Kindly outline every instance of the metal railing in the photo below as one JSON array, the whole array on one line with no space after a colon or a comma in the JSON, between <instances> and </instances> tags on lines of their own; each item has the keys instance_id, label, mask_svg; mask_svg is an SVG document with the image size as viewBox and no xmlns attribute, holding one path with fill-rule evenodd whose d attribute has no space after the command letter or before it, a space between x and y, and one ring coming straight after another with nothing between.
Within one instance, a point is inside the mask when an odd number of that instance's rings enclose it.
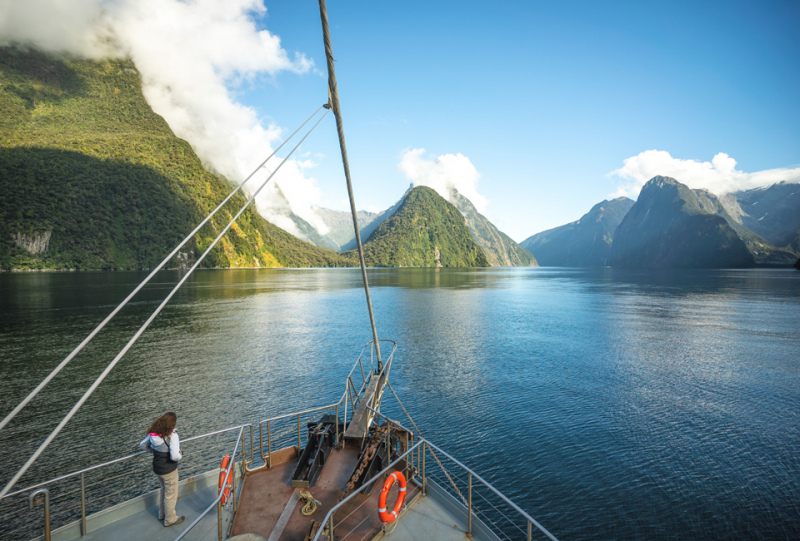
<instances>
[{"instance_id":1,"label":"metal railing","mask_svg":"<svg viewBox=\"0 0 800 541\"><path fill-rule=\"evenodd\" d=\"M17 517L17 522L3 536L16 537L34 537L41 526L41 519L25 514L23 510L12 511L13 498L27 495L30 510L44 499L44 538L49 540L51 525L57 528L78 522L81 536L88 535L87 517L92 513L150 492L155 489L151 470L142 464L144 458L151 455L143 450L129 455L95 465L11 492L0 499L0 504L9 509L1 509L4 516ZM193 457L203 457L181 467L181 478L187 478L210 471L219 466L219 461L229 443L213 444L210 439L238 431L233 457L228 471L232 471L237 451L241 448L240 463L243 471L253 460L252 425L242 425L216 431L182 440L180 445ZM243 441L248 427L250 428L251 449L249 461Z\"/></svg>"},{"instance_id":2,"label":"metal railing","mask_svg":"<svg viewBox=\"0 0 800 541\"><path fill-rule=\"evenodd\" d=\"M379 419L385 420L389 427L404 430L407 435L402 453L389 465L340 502L329 511L314 539L319 539L326 525L328 540L334 539L336 512L402 461L409 481L415 483L423 495L428 493L429 487L437 491L437 497L449 497L457 515L463 516L467 533L471 535L485 533L489 539L516 539L518 532L530 541L535 533L556 541L555 537L529 515L476 473L441 449L380 412L377 408L369 407L369 411ZM272 466L273 448L282 449L296 445L299 453L308 437L308 431L301 425L328 412L334 413L336 447L347 425L348 405L354 411L362 399L372 377L387 377L397 344L388 340L394 346L380 373L375 373L372 342L365 346L347 377L345 390L338 402L328 405L270 418L259 422L259 451L256 455L253 424L245 424L181 440L183 445L200 444L193 456L199 456L205 450L207 456L213 455L213 464L197 463L191 468L182 468L182 477L211 471L221 456L218 445L211 449L209 438L238 431L222 486L231 486L230 496L223 505L223 491L218 491L216 499L175 540L182 540L216 508L217 512L217 538L221 541L228 532L222 530L225 521L234 517L238 506L241 487L237 487L235 468L238 462L241 475ZM87 534L87 517L91 511L109 507L114 497L121 502L150 491L140 489L143 482L152 485L152 476L136 459L148 453L142 451L74 472L12 492L0 499L0 505L14 497L26 495L30 509L43 500L45 541L50 541L50 523L69 524L79 515L81 537ZM106 488L113 485L114 491L103 491L92 500L87 494L89 489ZM447 470L437 455L441 455L454 466L455 472ZM60 504L67 499L74 501L79 492L79 504L69 506ZM26 525L4 534L21 534ZM100 480L87 483L87 478L94 475L100 476ZM370 347L369 366L365 362L365 351ZM426 463L428 453L435 461L432 467ZM340 424L338 414L344 410L344 422ZM264 462L252 468L257 456ZM353 382L354 374L357 382L360 371L360 385ZM101 499L103 506L92 505ZM387 430L387 449L390 434Z\"/></svg>"},{"instance_id":3,"label":"metal railing","mask_svg":"<svg viewBox=\"0 0 800 541\"><path fill-rule=\"evenodd\" d=\"M434 481L441 490L456 492L450 496L455 503L463 502L467 533L474 535L473 519L479 520L484 528L490 525L492 534L501 539L514 539L511 534L521 533L529 541L533 539L534 529L553 541L558 540L538 522L493 486L468 467L429 441L419 437L419 441L410 448L407 442L404 448L411 454L406 470L419 475L422 494L427 494L429 481ZM384 420L390 428L396 427L414 435L412 431L406 428L399 422L373 409L373 413ZM498 506L505 505L515 512L524 523L525 529L521 527ZM441 454L463 473L459 475L447 470L435 452ZM442 476L427 467L426 455L430 453ZM476 481L488 490L489 494L481 494L473 482ZM393 466L391 465L364 485L366 486L386 472ZM417 465L414 469L414 450L421 445L422 449L416 453ZM462 482L463 491L459 489L458 481ZM330 512L335 512L336 508L345 503L343 501ZM408 453L404 453L398 460L402 459Z\"/></svg>"},{"instance_id":4,"label":"metal railing","mask_svg":"<svg viewBox=\"0 0 800 541\"><path fill-rule=\"evenodd\" d=\"M467 475L467 504L464 510L467 534L473 537L479 522L482 526L488 521L492 526L491 531L497 537L512 539L491 517L491 513L482 512L474 500L477 490L476 481L488 490L519 515L527 526L527 531L515 526L529 541L533 540L534 528L552 541L558 541L555 537L533 518L472 470L435 445L423 439L409 447L385 468L329 510L312 541L320 540L327 524L326 538L329 541L334 541L336 526L335 519L336 513L350 503L355 497L391 471L399 464L405 460L405 470L411 472L409 481L419 475L419 484L423 495L427 495L429 481L434 481L435 476L428 470L426 456L434 450L449 460ZM498 515L506 515L483 497ZM347 516L338 521L340 525ZM417 464L415 468L414 464L415 453Z\"/></svg>"},{"instance_id":5,"label":"metal railing","mask_svg":"<svg viewBox=\"0 0 800 541\"><path fill-rule=\"evenodd\" d=\"M424 439L413 445L381 471L363 484L362 486L355 490L331 509L329 511L321 522L321 526L312 541L318 541L323 533L325 524L328 523L328 540L332 541L335 539L334 534L335 528L334 517L335 513L361 493L390 471L408 456L410 455L424 443Z\"/></svg>"},{"instance_id":6,"label":"metal railing","mask_svg":"<svg viewBox=\"0 0 800 541\"><path fill-rule=\"evenodd\" d=\"M252 435L252 425L247 424L241 427L233 452L231 455L231 460L227 468L222 487L231 486L230 497L223 505L222 500L225 490L223 489L219 490L216 499L174 540L178 541L182 539L206 517L210 512L216 508L217 512L217 522L218 540L222 541L223 537L223 506L231 503L234 515L237 508L237 492L235 478L234 466L236 462L236 455L241 444L242 450L241 465L243 473L247 468L247 464L245 456L244 435L245 426L250 428L251 444L251 463L253 459L252 448L253 444Z\"/></svg>"},{"instance_id":7,"label":"metal railing","mask_svg":"<svg viewBox=\"0 0 800 541\"><path fill-rule=\"evenodd\" d=\"M423 444L422 455L422 462L423 488L429 479L437 481L435 472L425 471L425 454L435 452L444 457L461 471L461 475L450 473L449 477L466 484L467 511L466 513L468 533L473 533L474 519L478 518L492 527L492 531L499 537L507 539L513 539L512 534L518 532L523 535L526 540L531 541L535 530L542 534L552 541L558 541L555 537L532 517L474 471L437 446L425 440L420 440ZM499 505L504 505L517 514L517 520L507 515L508 509L504 510ZM448 483L442 482L437 484L447 490ZM488 494L479 492L481 486L485 488ZM466 475L466 483L463 482Z\"/></svg>"}]
</instances>

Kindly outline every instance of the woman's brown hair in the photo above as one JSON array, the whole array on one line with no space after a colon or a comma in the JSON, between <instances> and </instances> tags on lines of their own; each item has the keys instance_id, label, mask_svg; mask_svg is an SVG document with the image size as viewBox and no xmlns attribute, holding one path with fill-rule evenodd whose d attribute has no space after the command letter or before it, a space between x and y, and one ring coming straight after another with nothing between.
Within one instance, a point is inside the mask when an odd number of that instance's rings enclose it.
<instances>
[{"instance_id":1,"label":"woman's brown hair","mask_svg":"<svg viewBox=\"0 0 800 541\"><path fill-rule=\"evenodd\" d=\"M170 435L173 431L176 425L177 417L174 412L168 412L155 420L151 425L148 432L152 434L156 434L164 438Z\"/></svg>"}]
</instances>

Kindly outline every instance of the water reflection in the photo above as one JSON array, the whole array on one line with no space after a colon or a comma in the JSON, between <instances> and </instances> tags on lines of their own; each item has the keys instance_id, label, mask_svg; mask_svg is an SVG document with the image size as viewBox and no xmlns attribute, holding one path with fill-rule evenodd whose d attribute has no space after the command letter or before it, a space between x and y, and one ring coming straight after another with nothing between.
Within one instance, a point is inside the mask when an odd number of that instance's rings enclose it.
<instances>
[{"instance_id":1,"label":"water reflection","mask_svg":"<svg viewBox=\"0 0 800 541\"><path fill-rule=\"evenodd\" d=\"M486 475L562 538L596 537L599 531L617 538L671 537L669 531L696 538L792 537L798 527L795 504L800 498L797 407L800 402L800 336L800 272L775 270L650 272L540 268L536 269L372 269L369 273L380 336L399 341L392 381L424 432ZM261 419L310 404L330 403L343 391L342 381L363 344L371 339L360 274L357 269L199 271L188 282L52 446L48 456L27 478L26 483L130 452L151 419L166 409L178 410L182 434L190 435ZM0 410L7 412L145 277L145 273L0 273ZM0 437L9 465L23 462L181 276L164 271ZM384 411L400 420L405 415L390 401Z\"/></svg>"}]
</instances>

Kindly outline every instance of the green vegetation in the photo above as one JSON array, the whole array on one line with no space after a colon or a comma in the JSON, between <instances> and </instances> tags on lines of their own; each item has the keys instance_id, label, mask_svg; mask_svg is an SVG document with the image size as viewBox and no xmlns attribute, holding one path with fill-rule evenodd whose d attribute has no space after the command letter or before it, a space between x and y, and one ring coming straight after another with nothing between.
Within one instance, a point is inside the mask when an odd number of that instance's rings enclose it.
<instances>
[{"instance_id":1,"label":"green vegetation","mask_svg":"<svg viewBox=\"0 0 800 541\"><path fill-rule=\"evenodd\" d=\"M164 120L153 112L143 98L139 76L132 63L125 60L86 61L0 47L0 263L0 269L65 268L92 269L152 268L233 189L227 180L206 170L188 143L175 137ZM202 264L208 267L353 266L355 259L301 241L264 220L254 209L248 208ZM243 204L245 198L238 194L201 230L173 263L173 267L195 261Z\"/></svg>"},{"instance_id":2,"label":"green vegetation","mask_svg":"<svg viewBox=\"0 0 800 541\"><path fill-rule=\"evenodd\" d=\"M396 212L375 230L364 245L365 259L368 266L385 267L484 267L490 266L482 250L474 243L466 226L464 218L458 210L429 187L417 187L409 192Z\"/></svg>"},{"instance_id":3,"label":"green vegetation","mask_svg":"<svg viewBox=\"0 0 800 541\"><path fill-rule=\"evenodd\" d=\"M452 189L450 200L454 202L457 209L465 216L467 225L473 240L483 251L492 266L538 266L537 260L532 254L494 226L486 217L479 213L473 204L456 190Z\"/></svg>"}]
</instances>

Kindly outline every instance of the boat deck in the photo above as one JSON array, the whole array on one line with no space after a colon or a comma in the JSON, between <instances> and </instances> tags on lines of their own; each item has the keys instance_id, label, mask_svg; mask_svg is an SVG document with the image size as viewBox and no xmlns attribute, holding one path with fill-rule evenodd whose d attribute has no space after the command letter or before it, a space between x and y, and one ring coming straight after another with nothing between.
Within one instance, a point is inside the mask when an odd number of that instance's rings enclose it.
<instances>
[{"instance_id":1,"label":"boat deck","mask_svg":"<svg viewBox=\"0 0 800 541\"><path fill-rule=\"evenodd\" d=\"M360 449L355 446L346 446L331 454L315 486L308 489L295 489L290 486L292 474L298 462L296 449L269 469L262 470L248 474L245 480L231 535L248 533L260 535L269 541L303 541L311 530L312 521L321 522L331 508L338 504L341 493L356 465ZM374 488L370 495L359 494L343 508L339 510L334 518L337 538L360 539L371 539L381 531L383 524L380 520L377 512L380 487ZM301 490L308 490L320 503L316 511L309 518L300 513L301 504L297 501ZM408 484L407 502L411 500L420 493L416 485ZM389 501L395 501L396 494L390 494Z\"/></svg>"},{"instance_id":2,"label":"boat deck","mask_svg":"<svg viewBox=\"0 0 800 541\"><path fill-rule=\"evenodd\" d=\"M88 522L89 530L85 536L81 536L79 524L74 523L54 531L52 538L59 541L76 539L92 540L139 541L143 539L150 541L172 541L187 528L213 503L217 496L217 484L218 470L181 481L180 494L176 508L177 513L187 518L182 524L164 528L162 521L158 521L158 490L119 505L111 507L89 517ZM203 518L187 536L188 540L217 539L217 513L213 511Z\"/></svg>"}]
</instances>

